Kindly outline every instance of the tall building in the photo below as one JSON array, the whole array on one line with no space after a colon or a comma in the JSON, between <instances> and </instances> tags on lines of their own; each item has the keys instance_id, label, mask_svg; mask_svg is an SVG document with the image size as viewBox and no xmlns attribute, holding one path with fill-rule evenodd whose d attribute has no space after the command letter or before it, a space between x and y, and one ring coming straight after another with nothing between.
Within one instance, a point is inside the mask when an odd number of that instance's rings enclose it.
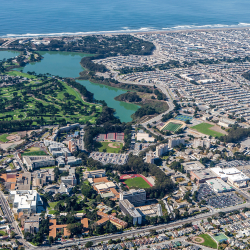
<instances>
[{"instance_id":1,"label":"tall building","mask_svg":"<svg viewBox=\"0 0 250 250\"><path fill-rule=\"evenodd\" d=\"M120 195L120 201L124 200L128 200L129 201L134 205L141 205L145 203L146 201L146 191L144 189L140 189L136 190L135 189L131 189L131 190L125 192L121 192Z\"/></svg>"},{"instance_id":2,"label":"tall building","mask_svg":"<svg viewBox=\"0 0 250 250\"><path fill-rule=\"evenodd\" d=\"M155 156L153 152L151 151L150 151L146 153L146 163L148 163L153 164L154 162Z\"/></svg>"},{"instance_id":3,"label":"tall building","mask_svg":"<svg viewBox=\"0 0 250 250\"><path fill-rule=\"evenodd\" d=\"M132 217L133 219L133 224L141 224L142 222L142 215L140 213L129 200L125 199L126 200L120 200L119 202L119 206L121 210L124 215L128 215Z\"/></svg>"},{"instance_id":4,"label":"tall building","mask_svg":"<svg viewBox=\"0 0 250 250\"><path fill-rule=\"evenodd\" d=\"M156 147L156 156L159 157L166 153L169 149L168 145L166 144L161 144L157 146Z\"/></svg>"},{"instance_id":5,"label":"tall building","mask_svg":"<svg viewBox=\"0 0 250 250\"><path fill-rule=\"evenodd\" d=\"M185 145L183 144L185 144L185 140L183 139L177 138L179 139L174 139L170 138L168 142L168 147L171 148L172 148L181 144Z\"/></svg>"},{"instance_id":6,"label":"tall building","mask_svg":"<svg viewBox=\"0 0 250 250\"><path fill-rule=\"evenodd\" d=\"M76 141L70 140L68 144L68 147L71 153L75 152L76 150L77 152L77 146L75 142Z\"/></svg>"},{"instance_id":7,"label":"tall building","mask_svg":"<svg viewBox=\"0 0 250 250\"><path fill-rule=\"evenodd\" d=\"M206 140L195 139L193 145L194 148L203 147L205 146L208 150L209 149L211 145L210 141Z\"/></svg>"}]
</instances>

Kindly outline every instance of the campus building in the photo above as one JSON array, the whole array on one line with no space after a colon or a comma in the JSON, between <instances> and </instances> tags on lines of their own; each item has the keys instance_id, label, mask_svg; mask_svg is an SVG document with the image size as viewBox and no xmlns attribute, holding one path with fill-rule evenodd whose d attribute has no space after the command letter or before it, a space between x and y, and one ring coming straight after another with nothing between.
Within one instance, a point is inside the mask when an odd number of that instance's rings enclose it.
<instances>
[{"instance_id":1,"label":"campus building","mask_svg":"<svg viewBox=\"0 0 250 250\"><path fill-rule=\"evenodd\" d=\"M83 173L85 179L90 178L99 178L104 177L106 172L105 169L98 169L100 170L86 171Z\"/></svg>"},{"instance_id":2,"label":"campus building","mask_svg":"<svg viewBox=\"0 0 250 250\"><path fill-rule=\"evenodd\" d=\"M198 161L193 161L189 162L182 163L183 167L184 165L184 171L185 169L186 173L190 173L192 171L200 170L205 169L205 166L201 163Z\"/></svg>"},{"instance_id":3,"label":"campus building","mask_svg":"<svg viewBox=\"0 0 250 250\"><path fill-rule=\"evenodd\" d=\"M146 153L146 163L153 164L154 164L154 162L155 156L153 151L150 151Z\"/></svg>"},{"instance_id":4,"label":"campus building","mask_svg":"<svg viewBox=\"0 0 250 250\"><path fill-rule=\"evenodd\" d=\"M167 152L168 152L169 149L168 144L161 144L157 146L156 147L156 156L159 157L163 155Z\"/></svg>"},{"instance_id":5,"label":"campus building","mask_svg":"<svg viewBox=\"0 0 250 250\"><path fill-rule=\"evenodd\" d=\"M55 159L51 156L23 156L23 163L26 164L28 170L32 170L43 167L54 166L55 164Z\"/></svg>"},{"instance_id":6,"label":"campus building","mask_svg":"<svg viewBox=\"0 0 250 250\"><path fill-rule=\"evenodd\" d=\"M196 183L203 183L207 181L208 180L217 178L217 176L209 169L204 169L200 170L190 171L190 179L194 181L195 179L196 181Z\"/></svg>"},{"instance_id":7,"label":"campus building","mask_svg":"<svg viewBox=\"0 0 250 250\"><path fill-rule=\"evenodd\" d=\"M135 189L131 189L131 190L125 192L121 192L120 195L120 201L124 200L128 200L130 202L134 205L141 205L145 203L146 201L146 191L144 189L140 189L136 190Z\"/></svg>"},{"instance_id":8,"label":"campus building","mask_svg":"<svg viewBox=\"0 0 250 250\"><path fill-rule=\"evenodd\" d=\"M128 215L132 217L133 218L133 222L134 226L137 222L137 224L141 224L142 222L142 215L140 213L129 200L125 199L126 200L120 200L119 202L119 206L121 210L124 215Z\"/></svg>"},{"instance_id":9,"label":"campus building","mask_svg":"<svg viewBox=\"0 0 250 250\"><path fill-rule=\"evenodd\" d=\"M43 204L43 202L40 196L36 190L26 190L20 191L22 190L18 191L10 191L9 198L9 202L12 203L13 203L13 210L17 213L21 212L26 213L37 213L38 206L42 206Z\"/></svg>"},{"instance_id":10,"label":"campus building","mask_svg":"<svg viewBox=\"0 0 250 250\"><path fill-rule=\"evenodd\" d=\"M202 147L202 148L205 147L208 149L210 148L211 144L209 140L206 140L194 139L193 147L195 148Z\"/></svg>"},{"instance_id":11,"label":"campus building","mask_svg":"<svg viewBox=\"0 0 250 250\"><path fill-rule=\"evenodd\" d=\"M185 140L183 139L178 138L180 139L174 139L170 138L168 142L168 147L170 148L174 148L174 147L179 145L182 144L184 145L185 144Z\"/></svg>"}]
</instances>

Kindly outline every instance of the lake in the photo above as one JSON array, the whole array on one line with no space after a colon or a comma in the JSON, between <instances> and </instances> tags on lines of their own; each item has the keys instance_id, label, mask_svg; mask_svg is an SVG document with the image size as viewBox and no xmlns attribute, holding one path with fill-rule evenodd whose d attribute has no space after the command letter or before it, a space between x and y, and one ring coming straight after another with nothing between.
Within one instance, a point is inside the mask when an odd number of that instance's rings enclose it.
<instances>
[{"instance_id":1,"label":"lake","mask_svg":"<svg viewBox=\"0 0 250 250\"><path fill-rule=\"evenodd\" d=\"M70 77L75 78L79 76L79 72L84 70L80 63L81 58L88 55L87 54L70 52L39 52L44 58L39 62L31 63L27 65L23 68L23 72L27 73L29 71L43 74L48 73L52 75L63 77ZM121 122L127 122L132 121L131 115L140 107L138 105L122 102L114 100L115 97L128 91L107 86L100 84L93 83L89 81L78 80L78 82L85 86L88 90L94 94L94 98L98 100L104 100L108 106L116 110L116 116L120 118ZM3 59L7 56L9 51L0 51L0 58L4 55ZM17 56L9 52L10 57Z\"/></svg>"}]
</instances>

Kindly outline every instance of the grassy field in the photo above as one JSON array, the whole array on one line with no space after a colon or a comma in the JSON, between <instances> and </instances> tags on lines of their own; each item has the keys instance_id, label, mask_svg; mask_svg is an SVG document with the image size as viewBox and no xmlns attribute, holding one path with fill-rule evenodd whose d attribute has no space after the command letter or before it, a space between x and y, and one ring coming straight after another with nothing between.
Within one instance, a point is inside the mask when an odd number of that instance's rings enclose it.
<instances>
[{"instance_id":1,"label":"grassy field","mask_svg":"<svg viewBox=\"0 0 250 250\"><path fill-rule=\"evenodd\" d=\"M3 134L1 135L0 136L0 141L3 142L8 142L9 140L5 138L9 136L8 134Z\"/></svg>"},{"instance_id":2,"label":"grassy field","mask_svg":"<svg viewBox=\"0 0 250 250\"><path fill-rule=\"evenodd\" d=\"M42 155L47 155L42 149L41 151L39 147L32 147L28 149L24 151L25 152L21 155L25 156L29 156Z\"/></svg>"},{"instance_id":3,"label":"grassy field","mask_svg":"<svg viewBox=\"0 0 250 250\"><path fill-rule=\"evenodd\" d=\"M175 123L169 122L171 123L168 123L166 127L165 126L163 130L166 130L174 132L178 130L182 125L182 124Z\"/></svg>"},{"instance_id":4,"label":"grassy field","mask_svg":"<svg viewBox=\"0 0 250 250\"><path fill-rule=\"evenodd\" d=\"M99 142L96 144L99 151L100 152L115 153L119 153L121 149L123 146L123 144L118 142ZM111 145L115 147L114 148L109 146L109 144L113 144Z\"/></svg>"},{"instance_id":5,"label":"grassy field","mask_svg":"<svg viewBox=\"0 0 250 250\"><path fill-rule=\"evenodd\" d=\"M205 240L203 244L202 242L201 245L209 247L216 249L217 249L217 243L207 234L202 234L198 236L202 238Z\"/></svg>"},{"instance_id":6,"label":"grassy field","mask_svg":"<svg viewBox=\"0 0 250 250\"><path fill-rule=\"evenodd\" d=\"M141 177L137 177L129 179L128 179L124 181L126 185L130 188L150 188L150 185Z\"/></svg>"},{"instance_id":7,"label":"grassy field","mask_svg":"<svg viewBox=\"0 0 250 250\"><path fill-rule=\"evenodd\" d=\"M215 125L213 125L206 123L203 123L199 124L195 126L191 127L191 128L196 130L201 133L211 136L216 137L216 136L218 137L223 136L223 134L216 131L211 130L210 128L214 126Z\"/></svg>"},{"instance_id":8,"label":"grassy field","mask_svg":"<svg viewBox=\"0 0 250 250\"><path fill-rule=\"evenodd\" d=\"M58 202L50 202L48 203L49 207L48 208L49 214L54 214L55 212L54 207L55 209L55 207Z\"/></svg>"},{"instance_id":9,"label":"grassy field","mask_svg":"<svg viewBox=\"0 0 250 250\"><path fill-rule=\"evenodd\" d=\"M20 120L29 119L34 121L32 125L51 124L56 124L60 123L60 120L65 119L67 123L86 122L94 123L102 110L102 106L97 104L89 103L82 99L81 94L75 89L71 87L66 83L62 81L57 82L51 78L46 78L38 77L17 71L11 71L6 73L7 75L14 76L20 76L28 78L21 90L17 90L15 86L7 86L0 89L0 99L2 99L4 103L13 103L13 108L9 109L7 105L2 110L0 116L0 120L10 121L13 120ZM31 91L27 94L23 94L23 91L27 90ZM68 94L68 98L64 96ZM7 139L3 137L2 140Z\"/></svg>"}]
</instances>

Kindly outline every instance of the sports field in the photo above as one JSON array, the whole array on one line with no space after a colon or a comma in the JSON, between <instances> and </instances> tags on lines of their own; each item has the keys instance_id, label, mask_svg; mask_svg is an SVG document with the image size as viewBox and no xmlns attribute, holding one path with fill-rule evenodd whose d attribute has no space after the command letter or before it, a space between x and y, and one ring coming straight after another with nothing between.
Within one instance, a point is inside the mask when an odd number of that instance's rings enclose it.
<instances>
[{"instance_id":1,"label":"sports field","mask_svg":"<svg viewBox=\"0 0 250 250\"><path fill-rule=\"evenodd\" d=\"M217 243L207 234L202 234L198 236L204 239L204 241L205 242L201 243L201 245L209 247L216 249L217 249Z\"/></svg>"},{"instance_id":2,"label":"sports field","mask_svg":"<svg viewBox=\"0 0 250 250\"><path fill-rule=\"evenodd\" d=\"M32 156L43 155L47 155L45 152L38 147L32 147L28 149L24 151L25 152L21 155L26 156L24 155L28 156Z\"/></svg>"},{"instance_id":3,"label":"sports field","mask_svg":"<svg viewBox=\"0 0 250 250\"><path fill-rule=\"evenodd\" d=\"M188 120L191 121L192 119L192 117L190 116L183 115L179 115L174 118L174 119L182 121L184 121L184 122Z\"/></svg>"},{"instance_id":4,"label":"sports field","mask_svg":"<svg viewBox=\"0 0 250 250\"><path fill-rule=\"evenodd\" d=\"M123 182L130 188L150 188L150 185L141 177L136 177L134 178L128 179Z\"/></svg>"},{"instance_id":5,"label":"sports field","mask_svg":"<svg viewBox=\"0 0 250 250\"><path fill-rule=\"evenodd\" d=\"M200 124L199 124L195 126L191 127L191 128L196 130L201 133L211 136L216 137L216 136L218 137L223 136L223 134L219 132L209 129L214 126L214 125L207 123L202 123Z\"/></svg>"},{"instance_id":6,"label":"sports field","mask_svg":"<svg viewBox=\"0 0 250 250\"><path fill-rule=\"evenodd\" d=\"M218 243L223 242L229 239L228 238L225 234L220 233L222 234L214 235L213 237Z\"/></svg>"},{"instance_id":7,"label":"sports field","mask_svg":"<svg viewBox=\"0 0 250 250\"><path fill-rule=\"evenodd\" d=\"M182 125L182 124L170 122L163 128L163 130L167 130L173 132L177 131Z\"/></svg>"},{"instance_id":8,"label":"sports field","mask_svg":"<svg viewBox=\"0 0 250 250\"><path fill-rule=\"evenodd\" d=\"M119 153L121 150L123 146L123 143L117 142L99 142L98 145L99 145L98 148L99 152L115 153Z\"/></svg>"}]
</instances>

